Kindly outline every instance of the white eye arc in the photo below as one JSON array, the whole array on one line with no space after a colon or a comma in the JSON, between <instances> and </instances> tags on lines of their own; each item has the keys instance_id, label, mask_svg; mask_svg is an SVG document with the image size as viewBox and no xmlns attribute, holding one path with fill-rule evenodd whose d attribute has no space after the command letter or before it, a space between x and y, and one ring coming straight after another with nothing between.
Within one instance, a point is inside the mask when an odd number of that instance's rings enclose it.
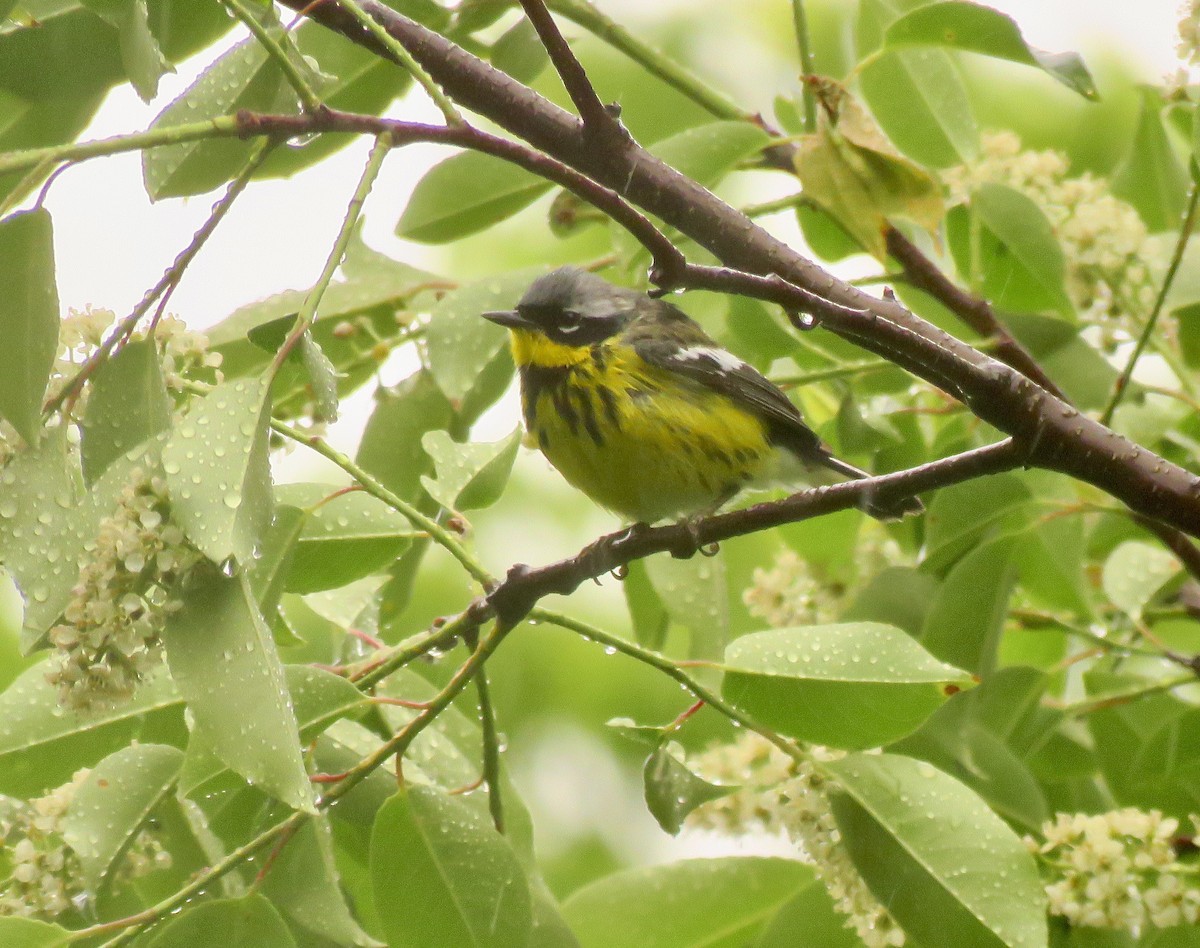
<instances>
[{"instance_id":1,"label":"white eye arc","mask_svg":"<svg viewBox=\"0 0 1200 948\"><path fill-rule=\"evenodd\" d=\"M556 328L563 333L569 334L578 331L582 325L582 317L580 313L572 310L564 310L561 314Z\"/></svg>"}]
</instances>

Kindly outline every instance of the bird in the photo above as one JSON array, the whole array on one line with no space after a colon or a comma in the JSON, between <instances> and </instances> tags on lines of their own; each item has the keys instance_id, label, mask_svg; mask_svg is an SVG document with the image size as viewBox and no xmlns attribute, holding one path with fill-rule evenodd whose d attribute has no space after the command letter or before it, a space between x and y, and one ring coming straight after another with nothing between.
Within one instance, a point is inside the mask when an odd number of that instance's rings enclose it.
<instances>
[{"instance_id":1,"label":"bird","mask_svg":"<svg viewBox=\"0 0 1200 948\"><path fill-rule=\"evenodd\" d=\"M816 484L869 477L867 473L835 457L807 425L795 404L760 372L713 340L696 322L671 303L613 283L580 268L565 265L534 280L512 310L482 313L482 317L507 329L520 383L522 412L527 436L569 483L602 506L636 524L672 520L691 522L720 508L745 488L792 483ZM924 509L919 499L865 497L861 506L870 516L889 521Z\"/></svg>"}]
</instances>

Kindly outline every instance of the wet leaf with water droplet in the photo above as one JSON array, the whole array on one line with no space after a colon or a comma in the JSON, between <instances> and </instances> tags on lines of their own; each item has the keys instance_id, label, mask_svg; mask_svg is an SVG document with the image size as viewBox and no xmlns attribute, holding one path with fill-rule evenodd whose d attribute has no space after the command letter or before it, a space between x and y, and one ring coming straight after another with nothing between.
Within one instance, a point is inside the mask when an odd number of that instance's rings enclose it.
<instances>
[{"instance_id":1,"label":"wet leaf with water droplet","mask_svg":"<svg viewBox=\"0 0 1200 948\"><path fill-rule=\"evenodd\" d=\"M340 888L340 876L334 858L333 842L327 816L320 815L305 822L281 853L271 871L264 880L263 891L280 910L298 924L341 945L353 945L365 948L385 948L384 944L371 937L356 921Z\"/></svg>"},{"instance_id":2,"label":"wet leaf with water droplet","mask_svg":"<svg viewBox=\"0 0 1200 948\"><path fill-rule=\"evenodd\" d=\"M663 830L672 835L678 834L687 815L702 804L724 797L736 791L738 786L717 786L703 779L688 769L682 760L682 748L672 743L665 743L656 748L647 759L643 768L644 795L648 809Z\"/></svg>"},{"instance_id":3,"label":"wet leaf with water droplet","mask_svg":"<svg viewBox=\"0 0 1200 948\"><path fill-rule=\"evenodd\" d=\"M87 544L95 538L100 516L93 498L83 490L77 450L67 442L63 428L50 433L39 446L21 453L6 466L0 490L0 559L26 599L21 645L27 650L34 648L62 611L79 576L79 563Z\"/></svg>"},{"instance_id":4,"label":"wet leaf with water droplet","mask_svg":"<svg viewBox=\"0 0 1200 948\"><path fill-rule=\"evenodd\" d=\"M100 707L88 713L65 711L59 707L56 689L45 681L45 669L36 665L26 670L0 696L0 793L29 797L66 782L79 767L92 765L114 751L127 745L133 735L151 729L160 739L187 741L181 714L182 701L169 677L162 672L141 683L129 700L110 707Z\"/></svg>"},{"instance_id":5,"label":"wet leaf with water droplet","mask_svg":"<svg viewBox=\"0 0 1200 948\"><path fill-rule=\"evenodd\" d=\"M1173 555L1160 546L1138 541L1127 541L1117 546L1105 561L1102 574L1103 590L1112 603L1128 615L1136 619L1141 617L1143 610L1166 584L1181 573L1181 565Z\"/></svg>"},{"instance_id":6,"label":"wet leaf with water droplet","mask_svg":"<svg viewBox=\"0 0 1200 948\"><path fill-rule=\"evenodd\" d=\"M183 752L173 746L158 744L136 744L115 752L96 765L77 791L64 821L63 838L79 857L85 886L89 892L96 893L111 880L110 870L118 856L137 834L146 820L172 788L183 761Z\"/></svg>"},{"instance_id":7,"label":"wet leaf with water droplet","mask_svg":"<svg viewBox=\"0 0 1200 948\"><path fill-rule=\"evenodd\" d=\"M957 948L964 945L992 945L1013 948L1046 948L1046 896L1032 855L1012 829L966 786L927 763L892 754L856 755L822 765L842 789L831 800L842 837L856 866L878 900L887 906L908 934L928 948Z\"/></svg>"},{"instance_id":8,"label":"wet leaf with water droplet","mask_svg":"<svg viewBox=\"0 0 1200 948\"><path fill-rule=\"evenodd\" d=\"M286 575L287 592L310 593L340 587L377 571L395 560L412 542L413 528L407 519L375 497L360 491L339 494L337 485L310 483L294 483L279 486L277 500L306 511Z\"/></svg>"},{"instance_id":9,"label":"wet leaf with water droplet","mask_svg":"<svg viewBox=\"0 0 1200 948\"><path fill-rule=\"evenodd\" d=\"M268 453L268 427L270 416L269 381L237 379L220 384L195 402L186 416L173 430L162 451L174 517L187 536L210 559L219 563L231 557L244 567L251 563L272 518L273 502ZM215 449L219 446L225 449L220 455Z\"/></svg>"},{"instance_id":10,"label":"wet leaf with water droplet","mask_svg":"<svg viewBox=\"0 0 1200 948\"><path fill-rule=\"evenodd\" d=\"M435 463L436 478L424 476L420 479L428 494L448 510L466 510L483 508L497 502L506 484L520 444L521 434L519 429L501 441L485 443L461 443L454 441L445 431L430 431L422 439L422 445Z\"/></svg>"},{"instance_id":11,"label":"wet leaf with water droplet","mask_svg":"<svg viewBox=\"0 0 1200 948\"><path fill-rule=\"evenodd\" d=\"M313 794L303 762L296 717L281 663L245 575L226 577L213 568L195 575L183 596L181 610L170 616L163 636L169 669L193 717L192 731L232 770L294 808L313 812Z\"/></svg>"},{"instance_id":12,"label":"wet leaf with water droplet","mask_svg":"<svg viewBox=\"0 0 1200 948\"><path fill-rule=\"evenodd\" d=\"M129 343L114 356L102 364L93 377L83 423L82 459L84 474L89 483L94 482L110 463L131 449L169 427L171 419L171 404L162 376L159 357L154 342L147 340L136 340Z\"/></svg>"},{"instance_id":13,"label":"wet leaf with water droplet","mask_svg":"<svg viewBox=\"0 0 1200 948\"><path fill-rule=\"evenodd\" d=\"M723 693L730 701L763 723L791 736L831 746L856 749L880 746L912 732L946 700L946 684L962 689L973 684L969 674L938 661L902 630L878 623L863 622L769 630L739 638L726 649Z\"/></svg>"},{"instance_id":14,"label":"wet leaf with water droplet","mask_svg":"<svg viewBox=\"0 0 1200 948\"><path fill-rule=\"evenodd\" d=\"M372 833L370 866L378 915L392 948L427 948L432 945L461 945L476 948L510 948L528 943L533 923L529 883L508 841L494 830L486 818L460 800L428 786L409 786L392 797L379 812Z\"/></svg>"}]
</instances>

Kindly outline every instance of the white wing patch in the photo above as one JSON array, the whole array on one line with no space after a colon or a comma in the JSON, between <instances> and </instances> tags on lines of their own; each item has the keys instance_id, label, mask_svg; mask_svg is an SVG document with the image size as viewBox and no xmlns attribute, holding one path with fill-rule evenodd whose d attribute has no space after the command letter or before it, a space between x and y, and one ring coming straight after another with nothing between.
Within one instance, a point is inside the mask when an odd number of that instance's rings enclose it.
<instances>
[{"instance_id":1,"label":"white wing patch","mask_svg":"<svg viewBox=\"0 0 1200 948\"><path fill-rule=\"evenodd\" d=\"M734 372L741 368L745 365L744 361L724 349L709 347L696 347L683 349L673 354L671 358L679 362L696 361L703 361L713 363L724 372Z\"/></svg>"}]
</instances>

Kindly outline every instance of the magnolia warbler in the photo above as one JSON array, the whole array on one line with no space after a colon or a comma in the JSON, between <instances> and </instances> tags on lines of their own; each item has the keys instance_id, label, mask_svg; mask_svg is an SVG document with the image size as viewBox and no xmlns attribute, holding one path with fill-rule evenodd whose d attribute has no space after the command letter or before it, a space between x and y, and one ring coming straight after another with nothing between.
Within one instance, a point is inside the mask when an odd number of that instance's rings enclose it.
<instances>
[{"instance_id":1,"label":"magnolia warbler","mask_svg":"<svg viewBox=\"0 0 1200 948\"><path fill-rule=\"evenodd\" d=\"M868 477L866 473L834 457L804 421L798 409L782 391L746 362L719 346L699 325L672 304L612 284L579 268L563 267L535 280L512 311L483 313L484 318L510 329L512 350L520 375L523 415L528 434L564 478L599 504L634 521L651 522L715 511L744 487L780 482L825 482ZM891 519L924 509L916 497L881 502L869 497L862 506L873 517Z\"/></svg>"}]
</instances>

